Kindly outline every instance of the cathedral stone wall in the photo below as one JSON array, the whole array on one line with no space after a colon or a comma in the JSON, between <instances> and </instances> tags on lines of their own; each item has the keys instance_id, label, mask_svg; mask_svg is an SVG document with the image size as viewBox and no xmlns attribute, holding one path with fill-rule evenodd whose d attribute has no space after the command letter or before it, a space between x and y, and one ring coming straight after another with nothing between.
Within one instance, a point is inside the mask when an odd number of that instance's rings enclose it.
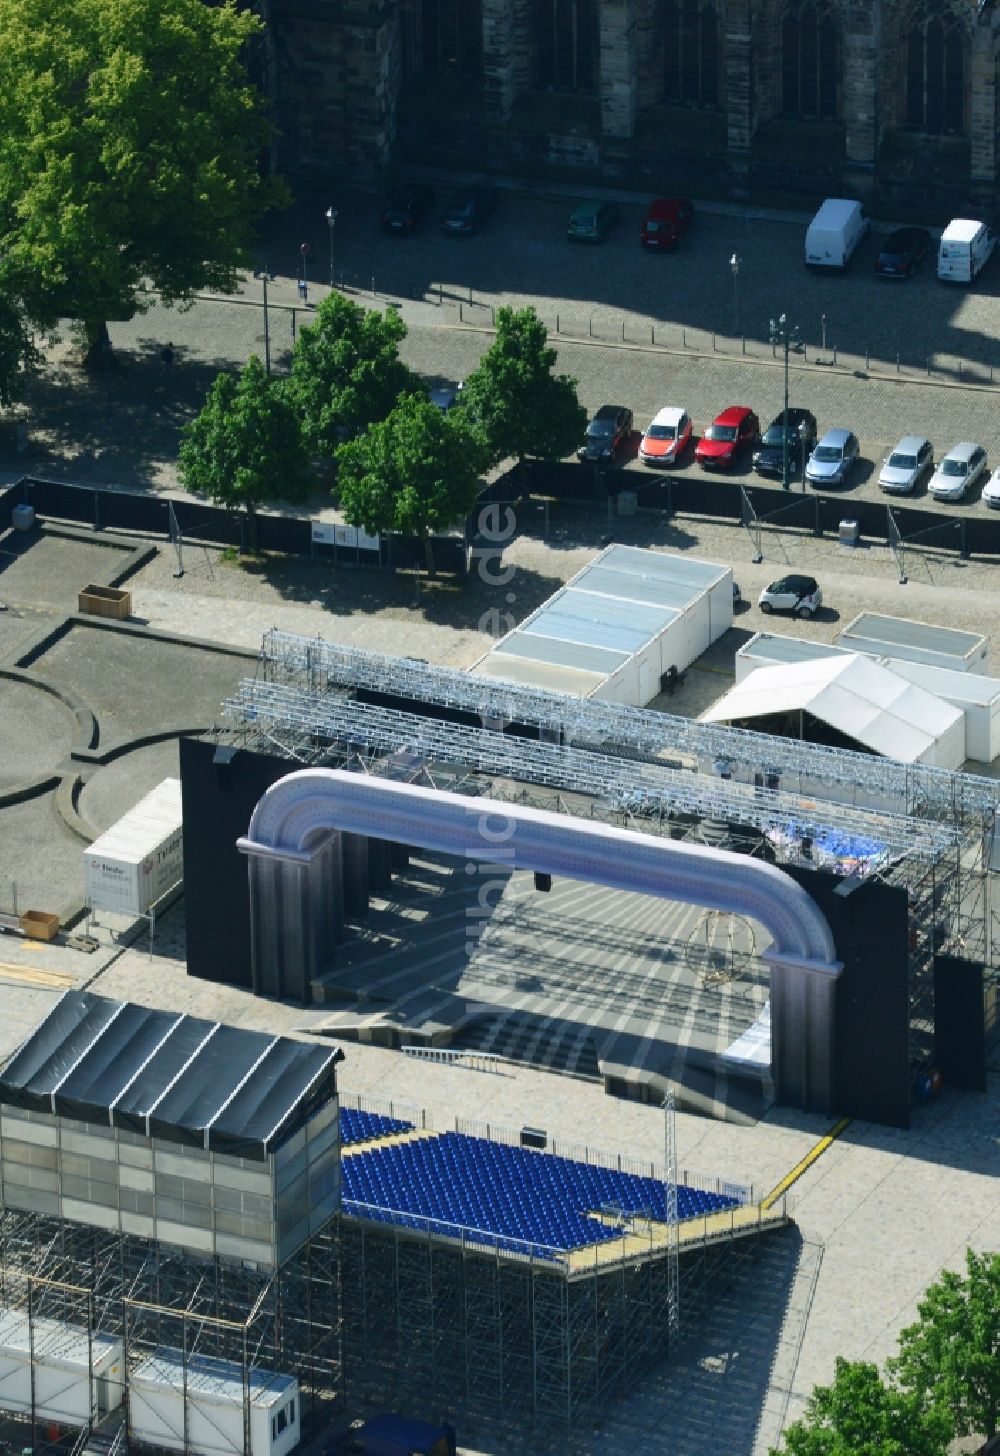
<instances>
[{"instance_id":1,"label":"cathedral stone wall","mask_svg":"<svg viewBox=\"0 0 1000 1456\"><path fill-rule=\"evenodd\" d=\"M434 112L434 163L441 164L442 111L453 93L456 119L473 120L489 138L490 163L515 170L527 154L533 163L629 180L631 165L638 185L649 171L686 178L683 164L672 167L671 148L677 142L697 183L693 138L705 137L707 187L737 196L778 194L803 203L834 185L871 201L945 210L963 203L991 211L1000 202L1000 0L720 0L266 0L259 0L268 29L266 74L278 130L274 160L293 173L350 171L376 175L391 165L416 167L433 159L420 140ZM481 46L477 73L470 76L467 57L470 14ZM456 126L455 167L470 165ZM433 67L423 43L425 32L436 36Z\"/></svg>"}]
</instances>

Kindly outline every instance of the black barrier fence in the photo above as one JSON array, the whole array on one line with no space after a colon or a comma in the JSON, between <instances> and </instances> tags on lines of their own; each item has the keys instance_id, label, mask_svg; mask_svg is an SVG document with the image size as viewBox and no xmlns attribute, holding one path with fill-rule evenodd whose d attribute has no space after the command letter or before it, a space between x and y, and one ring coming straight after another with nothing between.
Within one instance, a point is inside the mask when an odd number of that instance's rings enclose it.
<instances>
[{"instance_id":1,"label":"black barrier fence","mask_svg":"<svg viewBox=\"0 0 1000 1456\"><path fill-rule=\"evenodd\" d=\"M222 547L246 548L246 519L224 510L184 499L166 500L144 494L91 487L26 477L0 493L0 531L10 527L13 507L24 502L33 506L37 517L87 526L95 530L124 530L172 540L178 532L184 540ZM319 555L341 564L373 565L397 569L423 568L428 561L425 541L413 537L383 536L380 551L358 551L352 546L321 547L313 542L311 518L268 514L257 515L257 546L262 550L302 556ZM462 536L431 537L431 548L436 571L448 575L465 575L467 568L467 548Z\"/></svg>"},{"instance_id":2,"label":"black barrier fence","mask_svg":"<svg viewBox=\"0 0 1000 1456\"><path fill-rule=\"evenodd\" d=\"M475 533L483 506L543 495L559 501L585 503L598 499L603 502L633 491L639 508L744 523L746 501L760 525L802 529L825 535L838 533L841 520L857 520L861 537L891 543L890 509L901 545L956 551L959 555L1000 556L1000 520L956 516L915 507L854 498L849 495L823 495L755 484L746 485L705 475L659 474L651 478L622 468L599 467L600 496L595 495L595 467L586 463L537 461L496 479L478 498L477 510L469 516L469 531Z\"/></svg>"}]
</instances>

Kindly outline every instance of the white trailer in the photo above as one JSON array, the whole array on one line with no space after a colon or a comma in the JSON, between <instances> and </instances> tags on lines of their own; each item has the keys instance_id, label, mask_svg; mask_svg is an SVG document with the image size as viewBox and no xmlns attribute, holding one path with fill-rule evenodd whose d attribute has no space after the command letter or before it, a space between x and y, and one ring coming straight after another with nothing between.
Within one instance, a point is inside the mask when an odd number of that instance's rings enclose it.
<instances>
[{"instance_id":1,"label":"white trailer","mask_svg":"<svg viewBox=\"0 0 1000 1456\"><path fill-rule=\"evenodd\" d=\"M893 660L886 663L894 673L916 684L936 697L962 710L965 717L967 758L979 763L990 764L1000 755L1000 681L974 672L962 672L901 660Z\"/></svg>"},{"instance_id":2,"label":"white trailer","mask_svg":"<svg viewBox=\"0 0 1000 1456\"><path fill-rule=\"evenodd\" d=\"M756 634L737 651L734 661L736 682L740 683L757 667L810 661L825 657L846 655L847 649L794 637L787 637L771 633L762 632Z\"/></svg>"},{"instance_id":3,"label":"white trailer","mask_svg":"<svg viewBox=\"0 0 1000 1456\"><path fill-rule=\"evenodd\" d=\"M987 638L981 635L900 618L865 612L856 617L837 637L837 644L847 650L872 656L913 661L963 672L985 674L988 651Z\"/></svg>"},{"instance_id":4,"label":"white trailer","mask_svg":"<svg viewBox=\"0 0 1000 1456\"><path fill-rule=\"evenodd\" d=\"M478 675L631 706L646 706L662 689L668 676L682 672L733 624L733 569L685 556L613 544L606 549L471 667Z\"/></svg>"},{"instance_id":5,"label":"white trailer","mask_svg":"<svg viewBox=\"0 0 1000 1456\"><path fill-rule=\"evenodd\" d=\"M203 1357L189 1357L186 1363L179 1349L160 1349L136 1366L129 1379L129 1438L168 1450L195 1452L200 1456L287 1456L300 1440L300 1404L298 1382L292 1377L260 1369L250 1370L245 1424L243 1371L237 1363Z\"/></svg>"},{"instance_id":6,"label":"white trailer","mask_svg":"<svg viewBox=\"0 0 1000 1456\"><path fill-rule=\"evenodd\" d=\"M29 1321L27 1310L0 1308L0 1410L74 1428L84 1428L122 1404L124 1363L121 1339L97 1333L89 1335L85 1327L34 1316Z\"/></svg>"},{"instance_id":7,"label":"white trailer","mask_svg":"<svg viewBox=\"0 0 1000 1456\"><path fill-rule=\"evenodd\" d=\"M91 908L113 911L128 915L145 915L156 902L183 878L181 787L179 779L169 778L164 780L84 851L85 900Z\"/></svg>"}]
</instances>

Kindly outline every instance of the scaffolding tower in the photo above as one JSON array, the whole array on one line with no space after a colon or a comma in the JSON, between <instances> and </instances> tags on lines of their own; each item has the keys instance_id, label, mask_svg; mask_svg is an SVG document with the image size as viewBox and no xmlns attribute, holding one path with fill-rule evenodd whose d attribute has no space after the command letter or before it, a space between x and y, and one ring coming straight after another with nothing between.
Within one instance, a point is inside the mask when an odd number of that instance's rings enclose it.
<instances>
[{"instance_id":1,"label":"scaffolding tower","mask_svg":"<svg viewBox=\"0 0 1000 1456\"><path fill-rule=\"evenodd\" d=\"M124 1429L128 1440L129 1379L139 1366L165 1348L176 1353L184 1372L194 1359L223 1361L239 1374L243 1390L243 1441L232 1456L250 1456L250 1391L258 1372L293 1375L299 1382L303 1434L319 1428L328 1418L339 1389L342 1363L338 1240L339 1220L335 1217L278 1269L255 1268L234 1260L199 1258L190 1251L69 1221L6 1208L0 1214L0 1307L21 1313L27 1322L30 1346L39 1321L57 1321L86 1332L90 1342L97 1333L121 1340L124 1354ZM35 1435L40 1425L32 1379L30 1410L24 1416ZM186 1380L181 1390L186 1434L189 1404Z\"/></svg>"}]
</instances>

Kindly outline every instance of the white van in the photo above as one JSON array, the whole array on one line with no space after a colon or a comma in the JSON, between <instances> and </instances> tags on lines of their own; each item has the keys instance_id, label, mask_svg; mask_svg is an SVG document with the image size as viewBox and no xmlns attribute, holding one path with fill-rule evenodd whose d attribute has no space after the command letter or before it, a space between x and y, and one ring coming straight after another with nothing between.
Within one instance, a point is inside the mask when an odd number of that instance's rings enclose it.
<instances>
[{"instance_id":1,"label":"white van","mask_svg":"<svg viewBox=\"0 0 1000 1456\"><path fill-rule=\"evenodd\" d=\"M824 201L807 229L805 244L805 262L807 267L838 269L846 268L854 252L869 228L869 220L861 203L855 200L831 198Z\"/></svg>"},{"instance_id":2,"label":"white van","mask_svg":"<svg viewBox=\"0 0 1000 1456\"><path fill-rule=\"evenodd\" d=\"M959 282L971 282L978 274L992 255L997 243L997 237L988 226L980 221L967 219L955 219L949 223L941 237L938 254L937 275L940 280Z\"/></svg>"}]
</instances>

